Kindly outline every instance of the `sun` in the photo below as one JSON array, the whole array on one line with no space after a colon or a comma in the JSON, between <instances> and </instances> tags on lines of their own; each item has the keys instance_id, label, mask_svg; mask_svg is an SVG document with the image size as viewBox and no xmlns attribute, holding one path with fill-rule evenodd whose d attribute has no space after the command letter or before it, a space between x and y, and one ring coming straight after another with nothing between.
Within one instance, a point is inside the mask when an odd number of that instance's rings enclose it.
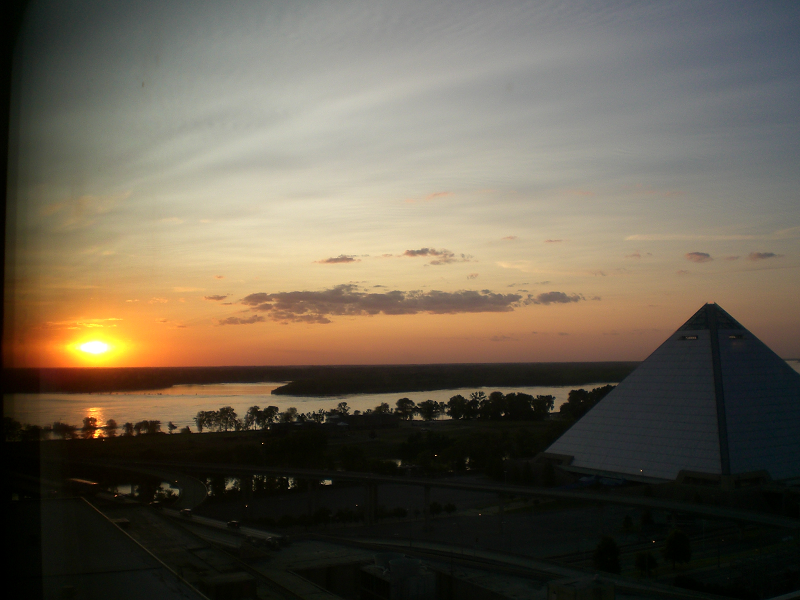
<instances>
[{"instance_id":1,"label":"sun","mask_svg":"<svg viewBox=\"0 0 800 600\"><path fill-rule=\"evenodd\" d=\"M99 341L89 341L79 346L79 349L84 352L95 355L103 354L109 351L110 347L109 345L103 342Z\"/></svg>"},{"instance_id":2,"label":"sun","mask_svg":"<svg viewBox=\"0 0 800 600\"><path fill-rule=\"evenodd\" d=\"M119 341L97 337L74 340L65 347L77 363L82 365L95 366L107 365L116 362L120 358L123 348Z\"/></svg>"}]
</instances>

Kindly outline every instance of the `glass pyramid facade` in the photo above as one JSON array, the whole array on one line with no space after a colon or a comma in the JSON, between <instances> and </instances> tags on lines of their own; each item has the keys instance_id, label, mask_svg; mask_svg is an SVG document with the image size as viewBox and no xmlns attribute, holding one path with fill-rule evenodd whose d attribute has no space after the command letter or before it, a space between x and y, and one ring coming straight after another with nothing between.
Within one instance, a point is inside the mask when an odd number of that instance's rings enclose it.
<instances>
[{"instance_id":1,"label":"glass pyramid facade","mask_svg":"<svg viewBox=\"0 0 800 600\"><path fill-rule=\"evenodd\" d=\"M716 304L706 304L672 335L631 374L548 448L547 453L573 457L569 467L579 471L625 475L643 479L674 480L682 470L717 475L735 475L765 470L774 480L800 478L800 375Z\"/></svg>"}]
</instances>

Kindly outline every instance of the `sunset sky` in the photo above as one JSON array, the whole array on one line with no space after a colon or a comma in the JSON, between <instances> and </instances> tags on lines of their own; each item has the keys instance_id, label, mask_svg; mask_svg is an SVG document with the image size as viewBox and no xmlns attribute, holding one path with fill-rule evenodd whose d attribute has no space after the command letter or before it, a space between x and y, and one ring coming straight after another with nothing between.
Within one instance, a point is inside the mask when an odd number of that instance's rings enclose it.
<instances>
[{"instance_id":1,"label":"sunset sky","mask_svg":"<svg viewBox=\"0 0 800 600\"><path fill-rule=\"evenodd\" d=\"M800 357L800 3L662 2L199 2L161 1L31 2L16 55L11 122L4 348L7 364L18 366L116 366L642 360L705 302L716 302L784 358ZM105 342L110 350L95 354L77 349L86 342Z\"/></svg>"}]
</instances>

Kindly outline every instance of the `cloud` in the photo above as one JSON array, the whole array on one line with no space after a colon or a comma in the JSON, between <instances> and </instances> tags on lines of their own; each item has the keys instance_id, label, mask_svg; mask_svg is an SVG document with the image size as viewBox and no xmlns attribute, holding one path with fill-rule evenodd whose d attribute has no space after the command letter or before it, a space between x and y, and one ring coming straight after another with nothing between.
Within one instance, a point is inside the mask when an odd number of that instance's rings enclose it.
<instances>
[{"instance_id":1,"label":"cloud","mask_svg":"<svg viewBox=\"0 0 800 600\"><path fill-rule=\"evenodd\" d=\"M647 195L654 195L666 198L680 196L686 196L688 192L680 190L658 190L651 187L639 184L637 185L624 188L623 191L631 194L640 195L638 194Z\"/></svg>"},{"instance_id":2,"label":"cloud","mask_svg":"<svg viewBox=\"0 0 800 600\"><path fill-rule=\"evenodd\" d=\"M425 247L417 250L406 250L402 256L409 257L435 257L429 264L434 265L439 265L448 264L456 262L471 262L472 256L462 254L458 255L446 249L437 250L433 248L429 248Z\"/></svg>"},{"instance_id":3,"label":"cloud","mask_svg":"<svg viewBox=\"0 0 800 600\"><path fill-rule=\"evenodd\" d=\"M71 229L93 225L99 216L109 213L118 205L130 196L132 192L126 192L121 194L102 196L85 195L68 199L64 201L47 205L40 210L41 215L47 217L57 215L63 218L60 228Z\"/></svg>"},{"instance_id":4,"label":"cloud","mask_svg":"<svg viewBox=\"0 0 800 600\"><path fill-rule=\"evenodd\" d=\"M703 263L712 261L714 259L708 253L702 252L690 252L685 255L686 259L692 262L699 263Z\"/></svg>"},{"instance_id":5,"label":"cloud","mask_svg":"<svg viewBox=\"0 0 800 600\"><path fill-rule=\"evenodd\" d=\"M239 325L252 324L265 321L265 318L260 315L253 315L247 318L229 317L225 319L219 321L219 325Z\"/></svg>"},{"instance_id":6,"label":"cloud","mask_svg":"<svg viewBox=\"0 0 800 600\"><path fill-rule=\"evenodd\" d=\"M486 290L478 291L462 290L454 292L432 291L408 291L368 292L353 284L342 284L332 288L320 291L300 291L250 294L241 300L242 304L267 315L272 321L318 323L330 323L329 317L341 316L402 315L425 313L434 314L448 314L494 312L509 312L523 305L521 294L500 294Z\"/></svg>"},{"instance_id":7,"label":"cloud","mask_svg":"<svg viewBox=\"0 0 800 600\"><path fill-rule=\"evenodd\" d=\"M705 235L697 234L693 235L681 234L638 234L625 237L625 241L743 241L756 239L756 236L750 235Z\"/></svg>"},{"instance_id":8,"label":"cloud","mask_svg":"<svg viewBox=\"0 0 800 600\"><path fill-rule=\"evenodd\" d=\"M684 276L682 275L687 275L691 272L687 270L679 270L675 273L678 275Z\"/></svg>"},{"instance_id":9,"label":"cloud","mask_svg":"<svg viewBox=\"0 0 800 600\"><path fill-rule=\"evenodd\" d=\"M477 273L471 273L467 275L467 279L475 279L480 275Z\"/></svg>"},{"instance_id":10,"label":"cloud","mask_svg":"<svg viewBox=\"0 0 800 600\"><path fill-rule=\"evenodd\" d=\"M212 295L208 296L204 296L205 301L206 300L213 301L220 301L225 299L229 296L227 295Z\"/></svg>"},{"instance_id":11,"label":"cloud","mask_svg":"<svg viewBox=\"0 0 800 600\"><path fill-rule=\"evenodd\" d=\"M594 191L578 189L567 189L560 192L563 195L577 196L581 197L588 196L595 196L596 194Z\"/></svg>"},{"instance_id":12,"label":"cloud","mask_svg":"<svg viewBox=\"0 0 800 600\"><path fill-rule=\"evenodd\" d=\"M501 238L501 240L508 241L514 240L518 239L518 236L514 235L511 235Z\"/></svg>"},{"instance_id":13,"label":"cloud","mask_svg":"<svg viewBox=\"0 0 800 600\"><path fill-rule=\"evenodd\" d=\"M624 241L738 241L767 240L778 240L794 238L800 235L800 226L796 226L761 235L743 234L717 235L693 234L638 234L627 236Z\"/></svg>"},{"instance_id":14,"label":"cloud","mask_svg":"<svg viewBox=\"0 0 800 600\"><path fill-rule=\"evenodd\" d=\"M552 292L542 293L535 297L531 296L526 300L526 303L541 305L560 304L564 304L578 302L585 299L582 295L576 294L569 295L563 292L553 291Z\"/></svg>"},{"instance_id":15,"label":"cloud","mask_svg":"<svg viewBox=\"0 0 800 600\"><path fill-rule=\"evenodd\" d=\"M149 304L160 304L167 303L169 299L157 297L154 297L149 300Z\"/></svg>"},{"instance_id":16,"label":"cloud","mask_svg":"<svg viewBox=\"0 0 800 600\"><path fill-rule=\"evenodd\" d=\"M340 264L345 263L360 262L360 259L356 259L354 256L346 255L340 255L337 257L331 257L326 259L320 260L315 262L319 264Z\"/></svg>"},{"instance_id":17,"label":"cloud","mask_svg":"<svg viewBox=\"0 0 800 600\"><path fill-rule=\"evenodd\" d=\"M752 252L748 255L748 259L752 261L756 261L782 257L783 256L772 252Z\"/></svg>"},{"instance_id":18,"label":"cloud","mask_svg":"<svg viewBox=\"0 0 800 600\"><path fill-rule=\"evenodd\" d=\"M737 255L735 256L730 256L724 257L724 260L729 261L734 261L739 259L741 257Z\"/></svg>"},{"instance_id":19,"label":"cloud","mask_svg":"<svg viewBox=\"0 0 800 600\"><path fill-rule=\"evenodd\" d=\"M215 275L214 278L217 279L224 279L224 276L222 275Z\"/></svg>"},{"instance_id":20,"label":"cloud","mask_svg":"<svg viewBox=\"0 0 800 600\"><path fill-rule=\"evenodd\" d=\"M641 255L639 251L638 250L633 253L624 257L629 258L641 259Z\"/></svg>"},{"instance_id":21,"label":"cloud","mask_svg":"<svg viewBox=\"0 0 800 600\"><path fill-rule=\"evenodd\" d=\"M89 329L112 327L117 327L116 321L121 321L124 319L118 318L107 318L103 319L85 319L74 321L46 322L41 326L45 329L67 329L72 330L84 328Z\"/></svg>"},{"instance_id":22,"label":"cloud","mask_svg":"<svg viewBox=\"0 0 800 600\"><path fill-rule=\"evenodd\" d=\"M491 342L501 342L514 341L518 341L517 338L511 337L512 336L500 335L496 335L489 338Z\"/></svg>"},{"instance_id":23,"label":"cloud","mask_svg":"<svg viewBox=\"0 0 800 600\"><path fill-rule=\"evenodd\" d=\"M454 195L452 194L454 193L447 191L438 192L432 193L424 197L422 201L426 202L430 202L438 198ZM416 203L420 201L419 199L415 198L409 198L404 201L407 203Z\"/></svg>"},{"instance_id":24,"label":"cloud","mask_svg":"<svg viewBox=\"0 0 800 600\"><path fill-rule=\"evenodd\" d=\"M426 201L430 201L435 199L438 198L453 195L453 193L448 191L444 191L440 192L437 192L430 194L424 198Z\"/></svg>"},{"instance_id":25,"label":"cloud","mask_svg":"<svg viewBox=\"0 0 800 600\"><path fill-rule=\"evenodd\" d=\"M543 241L545 242L544 243L552 244L553 243L560 243L564 241L561 239L547 239Z\"/></svg>"}]
</instances>

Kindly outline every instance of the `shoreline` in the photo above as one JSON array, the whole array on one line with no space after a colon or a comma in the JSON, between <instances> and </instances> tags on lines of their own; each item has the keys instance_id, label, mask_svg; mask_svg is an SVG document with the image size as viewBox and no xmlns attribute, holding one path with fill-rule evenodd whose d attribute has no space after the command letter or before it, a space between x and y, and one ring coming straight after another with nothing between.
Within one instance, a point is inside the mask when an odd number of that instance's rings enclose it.
<instances>
[{"instance_id":1,"label":"shoreline","mask_svg":"<svg viewBox=\"0 0 800 600\"><path fill-rule=\"evenodd\" d=\"M640 363L632 361L603 362L531 363L468 363L429 365L354 365L277 367L267 366L245 367L165 367L4 369L4 394L27 393L102 393L162 390L178 385L198 385L236 383L289 382L272 391L273 395L325 397L357 394L426 392L452 388L473 387L567 386L601 382L616 383L625 378Z\"/></svg>"}]
</instances>

